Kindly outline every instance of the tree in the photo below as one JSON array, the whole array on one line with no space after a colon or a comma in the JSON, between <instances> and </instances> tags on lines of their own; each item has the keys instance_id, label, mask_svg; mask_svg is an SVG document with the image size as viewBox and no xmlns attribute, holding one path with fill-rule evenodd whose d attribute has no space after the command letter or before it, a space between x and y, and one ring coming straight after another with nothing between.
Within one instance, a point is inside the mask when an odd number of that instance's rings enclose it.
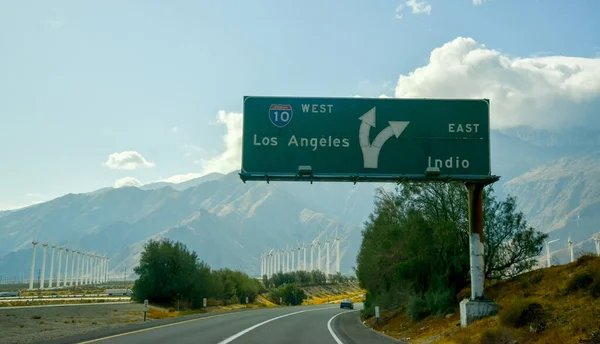
<instances>
[{"instance_id":1,"label":"tree","mask_svg":"<svg viewBox=\"0 0 600 344\"><path fill-rule=\"evenodd\" d=\"M280 297L284 305L285 304L300 305L307 297L307 296L303 289L300 288L300 286L294 283L295 284L288 284L282 285L270 291L267 297L272 302L279 304Z\"/></svg>"},{"instance_id":2,"label":"tree","mask_svg":"<svg viewBox=\"0 0 600 344\"><path fill-rule=\"evenodd\" d=\"M469 283L469 242L467 190L464 185L457 183L425 183L398 186L392 191L378 190L375 202L375 210L365 224L362 243L357 259L356 273L362 287L367 289L368 293L365 305L367 309L374 302L391 306L405 304L412 298L419 298L411 304L426 303L431 311L443 311L456 301L454 295ZM540 253L546 234L539 233L527 225L522 213L518 212L514 198L499 201L494 197L492 187L487 187L484 192L484 245L485 272L487 279L511 276L529 269L533 263L529 258Z\"/></svg>"},{"instance_id":3,"label":"tree","mask_svg":"<svg viewBox=\"0 0 600 344\"><path fill-rule=\"evenodd\" d=\"M516 199L509 195L504 202L498 202L488 194L484 201L484 211L485 215L484 224L484 239L485 278L494 279L512 277L530 269L535 265L535 261L529 258L539 255L543 247L544 240L548 239L548 234L538 232L527 224L523 213L517 211Z\"/></svg>"},{"instance_id":4,"label":"tree","mask_svg":"<svg viewBox=\"0 0 600 344\"><path fill-rule=\"evenodd\" d=\"M194 286L201 274L198 270L198 259L195 252L189 252L186 246L179 242L175 243L167 239L160 240L150 240L144 245L144 249L141 255L139 265L134 268L134 272L139 275L134 286L134 300L141 301L148 299L158 303L171 303L179 297L188 299Z\"/></svg>"}]
</instances>

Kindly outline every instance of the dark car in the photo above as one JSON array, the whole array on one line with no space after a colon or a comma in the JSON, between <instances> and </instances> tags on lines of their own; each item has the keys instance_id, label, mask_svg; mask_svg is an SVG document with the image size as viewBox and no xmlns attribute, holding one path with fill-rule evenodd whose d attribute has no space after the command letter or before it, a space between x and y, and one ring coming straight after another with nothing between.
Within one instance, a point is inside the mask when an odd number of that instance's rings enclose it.
<instances>
[{"instance_id":1,"label":"dark car","mask_svg":"<svg viewBox=\"0 0 600 344\"><path fill-rule=\"evenodd\" d=\"M354 308L353 303L352 301L348 299L343 299L340 304L340 308L347 308L352 309Z\"/></svg>"}]
</instances>

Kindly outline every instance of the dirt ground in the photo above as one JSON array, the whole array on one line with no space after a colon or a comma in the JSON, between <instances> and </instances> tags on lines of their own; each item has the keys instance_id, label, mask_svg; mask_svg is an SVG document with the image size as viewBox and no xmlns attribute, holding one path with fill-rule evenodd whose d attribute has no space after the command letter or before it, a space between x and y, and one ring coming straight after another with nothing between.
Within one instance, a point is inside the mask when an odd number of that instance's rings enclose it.
<instances>
[{"instance_id":1,"label":"dirt ground","mask_svg":"<svg viewBox=\"0 0 600 344\"><path fill-rule=\"evenodd\" d=\"M123 326L130 323L143 321L143 304L132 303L122 304L98 304L51 307L37 307L12 309L7 307L0 308L0 343L35 343L42 339L46 340L85 333L104 328L109 328Z\"/></svg>"}]
</instances>

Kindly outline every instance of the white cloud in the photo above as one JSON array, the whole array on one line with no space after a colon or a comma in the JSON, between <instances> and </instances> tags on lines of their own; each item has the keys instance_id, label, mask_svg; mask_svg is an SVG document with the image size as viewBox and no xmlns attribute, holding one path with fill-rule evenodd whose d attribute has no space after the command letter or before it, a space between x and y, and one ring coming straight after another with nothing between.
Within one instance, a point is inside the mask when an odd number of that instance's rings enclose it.
<instances>
[{"instance_id":1,"label":"white cloud","mask_svg":"<svg viewBox=\"0 0 600 344\"><path fill-rule=\"evenodd\" d=\"M225 125L227 130L223 138L224 147L223 151L212 158L206 159L197 159L192 162L201 166L201 173L196 172L176 175L162 179L159 181L173 183L180 183L206 175L213 172L228 173L241 168L242 132L242 114L220 110L217 115L216 121L209 124L217 125ZM190 156L192 152L196 152L207 153L202 147L196 146L192 144L186 144L185 147L187 151L186 156Z\"/></svg>"},{"instance_id":2,"label":"white cloud","mask_svg":"<svg viewBox=\"0 0 600 344\"><path fill-rule=\"evenodd\" d=\"M431 5L426 4L425 1L412 0L408 0L406 3L407 7L408 6L412 9L412 13L415 14L419 14L424 13L428 15L430 14L432 8Z\"/></svg>"},{"instance_id":3,"label":"white cloud","mask_svg":"<svg viewBox=\"0 0 600 344\"><path fill-rule=\"evenodd\" d=\"M553 129L585 122L600 125L598 110L590 107L591 102L600 102L600 59L558 56L553 56L522 58L512 58L497 51L489 49L470 38L458 37L431 52L428 64L415 70L407 75L400 75L395 91L395 97L404 98L490 98L491 128L505 128L521 126L528 126L539 129Z\"/></svg>"},{"instance_id":4,"label":"white cloud","mask_svg":"<svg viewBox=\"0 0 600 344\"><path fill-rule=\"evenodd\" d=\"M49 19L50 20L46 20L46 24L47 24L53 29L59 28L63 26L63 22L55 20Z\"/></svg>"},{"instance_id":5,"label":"white cloud","mask_svg":"<svg viewBox=\"0 0 600 344\"><path fill-rule=\"evenodd\" d=\"M402 13L403 7L404 9L404 4L401 4L396 8L395 13L395 18L397 19L401 19L403 18Z\"/></svg>"},{"instance_id":6,"label":"white cloud","mask_svg":"<svg viewBox=\"0 0 600 344\"><path fill-rule=\"evenodd\" d=\"M411 8L411 13L416 15L424 13L429 15L432 9L432 6L428 4L424 1L413 0L409 0L404 3L397 6L395 12L395 19L402 19L403 17L402 10L407 6Z\"/></svg>"},{"instance_id":7,"label":"white cloud","mask_svg":"<svg viewBox=\"0 0 600 344\"><path fill-rule=\"evenodd\" d=\"M192 144L184 144L185 156L191 156L195 154L206 155L207 153L205 149L199 146Z\"/></svg>"},{"instance_id":8,"label":"white cloud","mask_svg":"<svg viewBox=\"0 0 600 344\"><path fill-rule=\"evenodd\" d=\"M135 151L126 151L119 153L114 153L110 155L104 165L112 169L130 170L134 170L138 168L149 167L154 167L155 164L146 160L141 154Z\"/></svg>"},{"instance_id":9,"label":"white cloud","mask_svg":"<svg viewBox=\"0 0 600 344\"><path fill-rule=\"evenodd\" d=\"M477 6L482 4L484 1L488 1L486 0L472 0L473 4L473 5Z\"/></svg>"},{"instance_id":10,"label":"white cloud","mask_svg":"<svg viewBox=\"0 0 600 344\"><path fill-rule=\"evenodd\" d=\"M226 113L226 112L222 110L218 112L217 119L217 123L226 126L227 130L226 134L223 137L224 151L211 159L201 159L201 164L203 168L203 174L207 174L213 172L228 173L236 169L241 169L242 133L242 114L233 112Z\"/></svg>"},{"instance_id":11,"label":"white cloud","mask_svg":"<svg viewBox=\"0 0 600 344\"><path fill-rule=\"evenodd\" d=\"M178 128L177 126L173 126L171 129L172 132L174 133L178 133Z\"/></svg>"},{"instance_id":12,"label":"white cloud","mask_svg":"<svg viewBox=\"0 0 600 344\"><path fill-rule=\"evenodd\" d=\"M143 185L140 181L135 178L131 177L125 177L115 181L114 186L114 188L118 188L126 186L135 186L137 187Z\"/></svg>"}]
</instances>

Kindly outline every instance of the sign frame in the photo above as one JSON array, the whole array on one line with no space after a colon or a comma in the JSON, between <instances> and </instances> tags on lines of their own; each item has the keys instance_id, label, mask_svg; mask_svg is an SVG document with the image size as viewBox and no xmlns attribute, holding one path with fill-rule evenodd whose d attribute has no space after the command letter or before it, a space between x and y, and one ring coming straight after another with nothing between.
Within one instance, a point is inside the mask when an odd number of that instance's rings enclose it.
<instances>
[{"instance_id":1,"label":"sign frame","mask_svg":"<svg viewBox=\"0 0 600 344\"><path fill-rule=\"evenodd\" d=\"M394 182L398 184L408 182L459 182L485 184L492 184L501 178L491 173L491 130L490 126L489 99L419 98L383 98L327 97L259 96L244 96L242 147L242 166L238 175L243 182L250 181L285 181L324 182L351 182L355 184L359 182ZM258 172L250 172L245 170L245 163L248 158L246 154L247 135L252 135L253 133L246 132L246 125L248 113L246 102L250 99L272 100L272 103L278 106L286 106L292 101L296 102L301 101L309 102L319 101L324 104L328 101L343 102L347 100L358 100L368 103L402 101L450 102L454 101L461 102L479 102L483 101L487 103L486 135L482 140L488 140L488 150L486 158L486 164L489 174L467 174L445 173L443 168L424 168L422 174L410 173L358 173L354 172L342 173L321 173L312 169L308 161L305 165L300 165L295 173L270 171ZM394 134L398 137L409 122L393 122L397 123L406 123L399 129L395 128ZM291 116L289 121L283 126L274 125L280 130L289 130L289 125L292 120ZM274 124L270 112L265 114L266 120ZM436 138L425 137L424 142L433 142ZM293 118L304 115L294 113ZM364 141L361 136L361 150ZM364 149L362 157L366 160ZM360 125L357 120L357 131ZM391 130L388 136L392 136ZM362 117L367 116L366 112Z\"/></svg>"}]
</instances>

